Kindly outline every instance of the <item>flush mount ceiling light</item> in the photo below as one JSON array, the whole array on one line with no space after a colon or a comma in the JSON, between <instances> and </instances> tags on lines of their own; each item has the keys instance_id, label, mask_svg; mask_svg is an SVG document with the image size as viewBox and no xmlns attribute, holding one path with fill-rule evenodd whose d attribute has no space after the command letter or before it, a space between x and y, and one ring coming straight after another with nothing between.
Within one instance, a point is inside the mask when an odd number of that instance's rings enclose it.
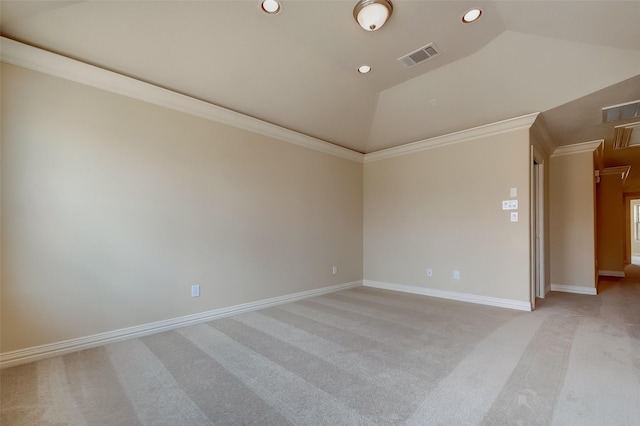
<instances>
[{"instance_id":1,"label":"flush mount ceiling light","mask_svg":"<svg viewBox=\"0 0 640 426\"><path fill-rule=\"evenodd\" d=\"M475 8L468 11L463 15L462 20L463 23L472 23L477 21L482 15L482 10L477 8Z\"/></svg>"},{"instance_id":2,"label":"flush mount ceiling light","mask_svg":"<svg viewBox=\"0 0 640 426\"><path fill-rule=\"evenodd\" d=\"M263 0L261 3L261 7L264 12L270 14L277 14L281 9L280 3L276 0Z\"/></svg>"},{"instance_id":3,"label":"flush mount ceiling light","mask_svg":"<svg viewBox=\"0 0 640 426\"><path fill-rule=\"evenodd\" d=\"M371 67L367 65L362 65L358 68L358 72L362 74L365 74L370 72L371 71Z\"/></svg>"},{"instance_id":4,"label":"flush mount ceiling light","mask_svg":"<svg viewBox=\"0 0 640 426\"><path fill-rule=\"evenodd\" d=\"M360 0L356 5L353 12L353 15L355 19L362 28L367 31L374 31L383 26L390 16L392 14L393 8L391 1L387 0Z\"/></svg>"}]
</instances>

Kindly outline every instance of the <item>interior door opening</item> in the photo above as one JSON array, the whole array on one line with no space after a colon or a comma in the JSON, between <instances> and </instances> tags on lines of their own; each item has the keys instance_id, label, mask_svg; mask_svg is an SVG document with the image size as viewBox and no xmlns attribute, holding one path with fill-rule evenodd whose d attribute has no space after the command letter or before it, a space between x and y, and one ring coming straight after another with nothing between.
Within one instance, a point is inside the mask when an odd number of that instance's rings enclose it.
<instances>
[{"instance_id":1,"label":"interior door opening","mask_svg":"<svg viewBox=\"0 0 640 426\"><path fill-rule=\"evenodd\" d=\"M532 307L535 308L535 297L544 298L546 294L544 266L544 181L544 163L534 151L532 167L532 203L531 207L532 227L532 259L531 263L532 271Z\"/></svg>"},{"instance_id":2,"label":"interior door opening","mask_svg":"<svg viewBox=\"0 0 640 426\"><path fill-rule=\"evenodd\" d=\"M625 259L625 263L628 264L640 265L640 198L637 196L628 196L626 201L626 230L627 228L626 236Z\"/></svg>"}]
</instances>

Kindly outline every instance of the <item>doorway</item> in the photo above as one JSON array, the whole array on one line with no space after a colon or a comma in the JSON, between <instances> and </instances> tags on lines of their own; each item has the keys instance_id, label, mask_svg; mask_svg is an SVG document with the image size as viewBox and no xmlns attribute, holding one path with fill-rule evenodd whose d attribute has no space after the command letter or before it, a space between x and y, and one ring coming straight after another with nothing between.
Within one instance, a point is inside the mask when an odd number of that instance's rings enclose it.
<instances>
[{"instance_id":1,"label":"doorway","mask_svg":"<svg viewBox=\"0 0 640 426\"><path fill-rule=\"evenodd\" d=\"M640 265L640 194L634 193L632 194L625 194L625 239L624 262L626 264Z\"/></svg>"},{"instance_id":2,"label":"doorway","mask_svg":"<svg viewBox=\"0 0 640 426\"><path fill-rule=\"evenodd\" d=\"M531 297L532 309L535 309L535 297L544 298L546 294L545 282L544 249L544 166L543 157L532 147L531 192L531 280Z\"/></svg>"}]
</instances>

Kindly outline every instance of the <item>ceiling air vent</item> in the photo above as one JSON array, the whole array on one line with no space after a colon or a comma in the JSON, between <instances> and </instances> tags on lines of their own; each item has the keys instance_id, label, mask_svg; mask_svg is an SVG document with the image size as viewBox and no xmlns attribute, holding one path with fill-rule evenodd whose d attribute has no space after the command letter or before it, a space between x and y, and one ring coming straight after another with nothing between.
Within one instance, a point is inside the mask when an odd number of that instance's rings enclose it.
<instances>
[{"instance_id":1,"label":"ceiling air vent","mask_svg":"<svg viewBox=\"0 0 640 426\"><path fill-rule=\"evenodd\" d=\"M432 43L429 44L398 59L400 61L408 68L412 67L428 60L440 54L440 52L436 46Z\"/></svg>"},{"instance_id":2,"label":"ceiling air vent","mask_svg":"<svg viewBox=\"0 0 640 426\"><path fill-rule=\"evenodd\" d=\"M636 100L638 101L634 101L622 104L602 108L602 115L604 123L626 119L631 118L640 117L640 100Z\"/></svg>"}]
</instances>

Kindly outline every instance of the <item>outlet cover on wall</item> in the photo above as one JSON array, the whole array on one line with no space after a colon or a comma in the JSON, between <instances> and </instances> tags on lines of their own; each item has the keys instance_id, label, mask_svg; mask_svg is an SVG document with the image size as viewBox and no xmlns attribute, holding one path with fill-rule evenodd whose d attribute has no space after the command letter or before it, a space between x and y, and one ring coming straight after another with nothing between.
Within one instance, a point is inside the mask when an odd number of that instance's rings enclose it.
<instances>
[{"instance_id":1,"label":"outlet cover on wall","mask_svg":"<svg viewBox=\"0 0 640 426\"><path fill-rule=\"evenodd\" d=\"M460 280L460 272L456 270L457 271L453 271L453 279L456 280Z\"/></svg>"},{"instance_id":2,"label":"outlet cover on wall","mask_svg":"<svg viewBox=\"0 0 640 426\"><path fill-rule=\"evenodd\" d=\"M428 268L427 271L427 275L428 277L432 277L433 275L433 270L430 268Z\"/></svg>"},{"instance_id":3,"label":"outlet cover on wall","mask_svg":"<svg viewBox=\"0 0 640 426\"><path fill-rule=\"evenodd\" d=\"M332 269L332 273L333 275L337 275L338 271L338 270L337 266L333 266Z\"/></svg>"},{"instance_id":4,"label":"outlet cover on wall","mask_svg":"<svg viewBox=\"0 0 640 426\"><path fill-rule=\"evenodd\" d=\"M192 285L191 288L191 297L199 297L200 295L200 286L198 285Z\"/></svg>"}]
</instances>

